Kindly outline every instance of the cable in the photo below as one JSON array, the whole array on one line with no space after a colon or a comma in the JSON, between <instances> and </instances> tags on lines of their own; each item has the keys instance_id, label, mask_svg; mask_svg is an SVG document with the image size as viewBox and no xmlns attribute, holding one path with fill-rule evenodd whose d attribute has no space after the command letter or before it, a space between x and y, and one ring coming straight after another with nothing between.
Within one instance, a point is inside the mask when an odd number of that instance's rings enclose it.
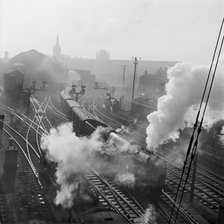
<instances>
[{"instance_id":1,"label":"cable","mask_svg":"<svg viewBox=\"0 0 224 224\"><path fill-rule=\"evenodd\" d=\"M187 163L188 157L189 157L194 139L195 132L197 128L199 116L201 111L201 109L204 99L208 84L210 78L211 72L213 65L217 49L219 41L223 26L224 22L224 17L223 17L221 25L219 31L218 37L216 43L215 48L212 59L207 77L207 78L202 96L199 108L194 125L194 127L190 140L187 151L186 157L184 162L184 166L183 166L180 180L178 184L177 190L172 208L169 219L169 220L168 224L169 222L170 224L171 220L174 210L177 199L177 198L179 191L183 178L184 173Z\"/></svg>"},{"instance_id":2,"label":"cable","mask_svg":"<svg viewBox=\"0 0 224 224\"><path fill-rule=\"evenodd\" d=\"M209 88L208 97L207 95L206 103L204 108L203 113L199 127L197 133L196 140L195 140L191 154L190 166L189 164L187 175L185 180L184 185L182 192L181 197L179 201L179 205L176 213L175 222L176 223L177 218L181 204L186 186L188 179L189 178L191 169L192 163L194 159L197 149L198 142L201 131L204 118L206 110L210 96L214 80L216 73L217 68L219 61L220 55L221 53L224 40L224 35L223 35L219 51L215 66L214 72L213 73L211 82Z\"/></svg>"}]
</instances>

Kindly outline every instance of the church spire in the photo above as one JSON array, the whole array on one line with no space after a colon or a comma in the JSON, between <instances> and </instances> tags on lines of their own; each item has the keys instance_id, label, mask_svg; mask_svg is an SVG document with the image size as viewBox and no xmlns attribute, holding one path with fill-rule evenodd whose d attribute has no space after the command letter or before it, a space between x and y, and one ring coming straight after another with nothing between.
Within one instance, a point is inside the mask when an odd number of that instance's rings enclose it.
<instances>
[{"instance_id":1,"label":"church spire","mask_svg":"<svg viewBox=\"0 0 224 224\"><path fill-rule=\"evenodd\" d=\"M59 46L59 35L57 33L56 46Z\"/></svg>"},{"instance_id":2,"label":"church spire","mask_svg":"<svg viewBox=\"0 0 224 224\"><path fill-rule=\"evenodd\" d=\"M61 48L59 44L59 36L57 33L57 37L55 46L53 48L53 57L58 60L60 58L61 54Z\"/></svg>"}]
</instances>

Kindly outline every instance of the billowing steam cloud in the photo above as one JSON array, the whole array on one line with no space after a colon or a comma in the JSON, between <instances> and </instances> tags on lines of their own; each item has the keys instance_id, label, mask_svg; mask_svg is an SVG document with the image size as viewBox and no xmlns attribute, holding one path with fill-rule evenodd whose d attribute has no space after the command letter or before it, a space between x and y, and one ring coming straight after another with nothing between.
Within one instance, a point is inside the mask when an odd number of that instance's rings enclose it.
<instances>
[{"instance_id":1,"label":"billowing steam cloud","mask_svg":"<svg viewBox=\"0 0 224 224\"><path fill-rule=\"evenodd\" d=\"M133 173L129 172L126 172L122 173L118 173L115 178L115 182L118 182L116 183L123 185L130 186L134 187L133 186L135 182L135 175Z\"/></svg>"},{"instance_id":2,"label":"billowing steam cloud","mask_svg":"<svg viewBox=\"0 0 224 224\"><path fill-rule=\"evenodd\" d=\"M85 138L87 137L80 138L75 135L72 131L72 123L67 123L60 126L56 129L51 129L49 135L42 136L41 143L41 148L47 151L47 157L50 161L54 161L58 164L56 174L57 182L61 187L57 194L55 201L56 204L61 204L66 207L70 207L75 196L74 192L76 189L78 184L78 180L76 174L81 171L86 169L86 165L90 163L89 157L91 156L91 151L100 149L102 147L102 143L99 139L99 131L96 131L91 138Z\"/></svg>"},{"instance_id":3,"label":"billowing steam cloud","mask_svg":"<svg viewBox=\"0 0 224 224\"><path fill-rule=\"evenodd\" d=\"M179 136L179 130L181 130L188 126L192 125L195 119L197 106L199 105L202 95L209 68L208 66L203 66L193 67L191 63L179 63L168 70L168 82L166 85L166 95L159 98L156 111L148 115L147 118L150 124L147 129L147 138L146 140L148 149L152 149L165 142L166 140L171 139L175 141ZM207 111L206 112L205 125L211 125L215 121L223 118L224 104L224 63L222 61L217 69L216 75Z\"/></svg>"},{"instance_id":4,"label":"billowing steam cloud","mask_svg":"<svg viewBox=\"0 0 224 224\"><path fill-rule=\"evenodd\" d=\"M145 211L145 212L141 218L141 224L148 224L150 222L154 224L156 224L156 214L155 209L153 205L149 204L146 210Z\"/></svg>"},{"instance_id":5,"label":"billowing steam cloud","mask_svg":"<svg viewBox=\"0 0 224 224\"><path fill-rule=\"evenodd\" d=\"M128 157L117 155L108 164L105 158L106 155L112 149L106 147L104 142L101 137L102 132L106 130L100 127L89 137L77 137L72 131L72 123L66 123L54 129L52 129L48 135L44 135L41 139L41 148L46 151L48 160L53 161L57 163L56 174L56 180L60 187L57 193L55 201L56 204L60 204L65 207L71 207L73 203L73 200L76 196L78 191L79 183L82 182L82 175L78 175L83 171L86 170L87 166L97 170L103 170L104 173L112 175L119 184L133 186L136 178L132 172L135 168L131 161ZM125 147L129 147L129 145L122 145L122 149L126 151ZM109 139L112 146L113 144L113 139ZM105 155L99 156L95 156L105 153ZM84 198L87 195L83 195Z\"/></svg>"}]
</instances>

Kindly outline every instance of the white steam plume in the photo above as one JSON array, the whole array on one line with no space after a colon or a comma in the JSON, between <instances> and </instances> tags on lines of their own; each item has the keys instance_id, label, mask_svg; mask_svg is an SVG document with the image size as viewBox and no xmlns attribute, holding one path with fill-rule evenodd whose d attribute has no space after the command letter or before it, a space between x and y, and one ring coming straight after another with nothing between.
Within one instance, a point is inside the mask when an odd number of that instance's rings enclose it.
<instances>
[{"instance_id":1,"label":"white steam plume","mask_svg":"<svg viewBox=\"0 0 224 224\"><path fill-rule=\"evenodd\" d=\"M156 214L155 209L153 205L149 204L148 208L145 210L145 212L141 218L141 224L146 224L151 223L156 224Z\"/></svg>"},{"instance_id":2,"label":"white steam plume","mask_svg":"<svg viewBox=\"0 0 224 224\"><path fill-rule=\"evenodd\" d=\"M107 161L106 160L105 155L113 153L114 149L110 149L110 145L105 145L101 137L101 133L106 129L100 127L89 137L77 137L72 131L72 123L67 123L59 126L55 129L51 129L49 134L41 137L41 148L46 151L47 155L46 156L48 160L53 161L57 163L56 174L56 180L60 187L57 193L55 201L56 205L60 204L64 207L71 207L74 199L78 193L77 191L79 182L82 182L82 175L78 175L84 171L87 165L96 170L102 170L106 174L111 175L115 180L119 180L119 184L132 186L135 181L135 177L133 173L136 168L128 156L122 156L118 153L115 153L114 157ZM125 147L131 146L128 143L126 146L122 145L124 151L128 151ZM110 139L112 145L113 138Z\"/></svg>"},{"instance_id":3,"label":"white steam plume","mask_svg":"<svg viewBox=\"0 0 224 224\"><path fill-rule=\"evenodd\" d=\"M152 149L165 142L166 140L171 139L174 141L179 137L179 130L183 130L187 125L189 126L193 124L196 116L196 109L200 102L208 72L209 67L204 65L193 67L191 63L179 63L168 70L168 82L166 85L166 95L159 98L156 111L148 115L147 118L150 124L147 128L147 138L146 140L148 149ZM211 125L215 121L219 120L223 118L224 104L224 61L222 60L217 70L208 106L204 123L207 125Z\"/></svg>"},{"instance_id":4,"label":"white steam plume","mask_svg":"<svg viewBox=\"0 0 224 224\"><path fill-rule=\"evenodd\" d=\"M126 172L122 173L118 173L115 177L115 182L118 182L116 183L124 185L128 186L133 187L135 183L135 179L136 179L134 174L130 172Z\"/></svg>"},{"instance_id":5,"label":"white steam plume","mask_svg":"<svg viewBox=\"0 0 224 224\"><path fill-rule=\"evenodd\" d=\"M56 204L61 204L65 207L70 207L75 196L74 192L77 187L78 181L77 173L85 169L87 164L90 165L91 161L90 159L92 151L96 151L100 149L103 143L99 139L99 129L90 138L84 137L80 138L75 135L72 131L72 123L67 123L60 126L56 129L52 129L48 135L44 135L41 139L41 145L42 149L47 151L47 157L50 161L54 161L58 164L56 174L57 182L60 186L60 189L57 193L55 201Z\"/></svg>"}]
</instances>

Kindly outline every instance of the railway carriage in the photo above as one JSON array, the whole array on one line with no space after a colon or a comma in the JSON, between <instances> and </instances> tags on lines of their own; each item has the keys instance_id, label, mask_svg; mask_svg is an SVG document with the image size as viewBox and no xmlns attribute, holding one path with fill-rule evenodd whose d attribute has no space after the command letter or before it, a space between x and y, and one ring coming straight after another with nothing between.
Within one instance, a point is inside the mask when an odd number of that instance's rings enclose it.
<instances>
[{"instance_id":1,"label":"railway carriage","mask_svg":"<svg viewBox=\"0 0 224 224\"><path fill-rule=\"evenodd\" d=\"M92 119L82 108L79 108L75 107L77 108L72 108L72 116L73 128L77 135L79 136L88 135L92 133L91 127L87 127L89 126L85 123L89 120Z\"/></svg>"},{"instance_id":2,"label":"railway carriage","mask_svg":"<svg viewBox=\"0 0 224 224\"><path fill-rule=\"evenodd\" d=\"M80 136L85 135L90 135L95 131L97 127L101 126L104 127L108 127L105 124L97 120L91 115L77 102L67 93L64 91L62 91L60 95L60 100L64 111L73 124L73 129L76 133L76 134Z\"/></svg>"},{"instance_id":3,"label":"railway carriage","mask_svg":"<svg viewBox=\"0 0 224 224\"><path fill-rule=\"evenodd\" d=\"M60 94L60 102L63 112L70 118L72 117L70 117L71 115L71 109L68 102L71 101L75 102L73 98L67 93L64 91L63 90Z\"/></svg>"},{"instance_id":4,"label":"railway carriage","mask_svg":"<svg viewBox=\"0 0 224 224\"><path fill-rule=\"evenodd\" d=\"M84 108L80 107L73 107L72 110L72 116L73 128L77 135L81 136L85 135L89 136L90 135L95 131L97 127L101 126L103 127L107 127L105 124L97 120L87 112Z\"/></svg>"},{"instance_id":5,"label":"railway carriage","mask_svg":"<svg viewBox=\"0 0 224 224\"><path fill-rule=\"evenodd\" d=\"M81 109L81 108L80 104L75 101L73 100L75 99L68 99L67 101L66 99L67 105L67 113L69 120L73 120L73 110L77 110Z\"/></svg>"}]
</instances>

